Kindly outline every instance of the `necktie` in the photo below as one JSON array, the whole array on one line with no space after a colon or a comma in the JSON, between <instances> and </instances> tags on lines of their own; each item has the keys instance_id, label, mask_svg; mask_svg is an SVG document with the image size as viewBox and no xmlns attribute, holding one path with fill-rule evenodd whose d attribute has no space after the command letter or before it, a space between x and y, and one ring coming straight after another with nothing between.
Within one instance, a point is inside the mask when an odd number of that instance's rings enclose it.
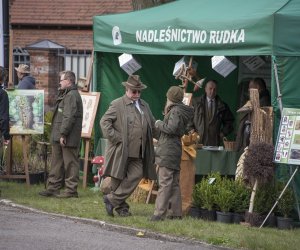
<instances>
[{"instance_id":1,"label":"necktie","mask_svg":"<svg viewBox=\"0 0 300 250\"><path fill-rule=\"evenodd\" d=\"M140 108L139 103L138 101L134 101L135 106L138 110L141 114L142 112Z\"/></svg>"},{"instance_id":2,"label":"necktie","mask_svg":"<svg viewBox=\"0 0 300 250\"><path fill-rule=\"evenodd\" d=\"M208 108L209 118L210 120L212 118L213 114L213 102L212 98L209 102Z\"/></svg>"}]
</instances>

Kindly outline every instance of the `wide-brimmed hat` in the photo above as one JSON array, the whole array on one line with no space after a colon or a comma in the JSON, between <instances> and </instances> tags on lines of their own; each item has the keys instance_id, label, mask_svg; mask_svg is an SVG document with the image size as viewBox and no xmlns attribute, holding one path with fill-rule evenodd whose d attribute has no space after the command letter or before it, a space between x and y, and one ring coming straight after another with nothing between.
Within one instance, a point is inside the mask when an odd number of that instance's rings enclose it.
<instances>
[{"instance_id":1,"label":"wide-brimmed hat","mask_svg":"<svg viewBox=\"0 0 300 250\"><path fill-rule=\"evenodd\" d=\"M122 82L122 85L131 89L136 90L141 90L147 88L147 86L141 82L140 77L139 75L131 75L127 78L129 79L125 82Z\"/></svg>"},{"instance_id":2,"label":"wide-brimmed hat","mask_svg":"<svg viewBox=\"0 0 300 250\"><path fill-rule=\"evenodd\" d=\"M23 73L27 74L25 73L30 73L30 67L28 65L24 64L20 64L17 69L15 66L15 70L18 72Z\"/></svg>"}]
</instances>

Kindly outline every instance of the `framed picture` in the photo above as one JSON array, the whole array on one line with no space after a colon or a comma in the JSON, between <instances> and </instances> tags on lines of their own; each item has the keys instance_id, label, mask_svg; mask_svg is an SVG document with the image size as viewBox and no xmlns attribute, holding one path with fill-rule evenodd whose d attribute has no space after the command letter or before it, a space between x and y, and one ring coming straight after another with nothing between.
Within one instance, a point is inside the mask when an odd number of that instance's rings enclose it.
<instances>
[{"instance_id":1,"label":"framed picture","mask_svg":"<svg viewBox=\"0 0 300 250\"><path fill-rule=\"evenodd\" d=\"M96 114L100 98L100 92L80 92L81 98L82 98L83 108L83 113L82 130L81 137L87 138L91 138L92 131L94 124Z\"/></svg>"},{"instance_id":2,"label":"framed picture","mask_svg":"<svg viewBox=\"0 0 300 250\"><path fill-rule=\"evenodd\" d=\"M192 93L184 93L183 103L188 106L190 106L191 105Z\"/></svg>"},{"instance_id":3,"label":"framed picture","mask_svg":"<svg viewBox=\"0 0 300 250\"><path fill-rule=\"evenodd\" d=\"M44 134L44 90L13 90L11 91L7 91L9 100L10 126L10 134L15 135Z\"/></svg>"}]
</instances>

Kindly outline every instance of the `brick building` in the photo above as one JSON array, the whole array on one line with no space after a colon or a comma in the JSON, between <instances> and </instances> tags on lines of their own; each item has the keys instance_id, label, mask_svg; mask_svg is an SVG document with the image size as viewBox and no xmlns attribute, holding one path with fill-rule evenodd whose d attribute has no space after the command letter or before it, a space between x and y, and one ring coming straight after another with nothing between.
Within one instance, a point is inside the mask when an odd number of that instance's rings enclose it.
<instances>
[{"instance_id":1,"label":"brick building","mask_svg":"<svg viewBox=\"0 0 300 250\"><path fill-rule=\"evenodd\" d=\"M46 105L53 106L58 85L58 78L57 73L62 70L71 70L75 72L77 77L86 76L89 66L93 45L92 17L95 15L103 15L107 14L128 12L165 3L171 1L163 0L77 0L25 0L9 0L10 28L10 45L13 49L13 67L17 67L21 62L30 65L31 73L37 80L37 88L45 89L45 101ZM16 86L18 82L15 71L11 79Z\"/></svg>"}]
</instances>

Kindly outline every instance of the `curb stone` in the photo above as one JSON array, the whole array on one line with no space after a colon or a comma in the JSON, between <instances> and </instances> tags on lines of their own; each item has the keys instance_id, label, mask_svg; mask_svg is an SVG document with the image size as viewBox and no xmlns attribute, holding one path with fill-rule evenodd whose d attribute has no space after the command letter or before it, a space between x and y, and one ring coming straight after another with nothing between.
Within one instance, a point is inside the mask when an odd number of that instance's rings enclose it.
<instances>
[{"instance_id":1,"label":"curb stone","mask_svg":"<svg viewBox=\"0 0 300 250\"><path fill-rule=\"evenodd\" d=\"M22 205L16 204L9 200L5 199L0 199L0 204L17 208L21 210L29 211L30 212L42 214L55 217L62 218L93 225L98 226L110 231L116 231L130 235L138 237L145 237L157 240L164 241L180 243L183 243L191 245L202 245L209 248L214 249L226 250L230 250L232 248L228 248L221 246L217 246L189 238L177 237L146 230L147 229L138 229L121 225L114 224L108 223L104 221L92 219L83 218L71 216L47 212L33 208ZM143 236L138 236L141 232Z\"/></svg>"}]
</instances>

